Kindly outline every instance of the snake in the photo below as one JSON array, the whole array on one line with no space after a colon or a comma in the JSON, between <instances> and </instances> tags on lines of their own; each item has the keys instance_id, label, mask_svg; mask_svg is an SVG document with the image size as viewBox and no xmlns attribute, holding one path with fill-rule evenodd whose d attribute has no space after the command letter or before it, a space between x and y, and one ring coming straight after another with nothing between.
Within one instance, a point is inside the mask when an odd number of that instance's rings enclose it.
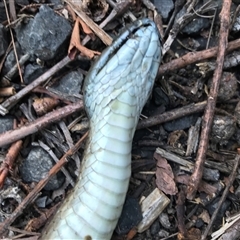
<instances>
[{"instance_id":1,"label":"snake","mask_svg":"<svg viewBox=\"0 0 240 240\"><path fill-rule=\"evenodd\" d=\"M85 78L83 90L85 109L89 119L90 125L89 134L84 153L80 174L76 184L72 191L65 200L46 228L42 232L41 239L82 239L87 240L110 239L116 226L122 210L128 188L131 172L131 152L134 133L142 110L151 93L157 74L161 58L161 42L158 30L154 22L148 18L144 18L136 21L126 28L114 42L104 50L99 58L94 62Z\"/></svg>"}]
</instances>

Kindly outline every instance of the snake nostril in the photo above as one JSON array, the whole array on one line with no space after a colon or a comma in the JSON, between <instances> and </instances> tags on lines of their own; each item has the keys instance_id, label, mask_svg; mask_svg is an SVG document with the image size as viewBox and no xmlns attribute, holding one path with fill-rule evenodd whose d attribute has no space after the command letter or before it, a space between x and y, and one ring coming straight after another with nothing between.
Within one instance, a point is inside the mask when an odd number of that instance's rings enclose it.
<instances>
[{"instance_id":1,"label":"snake nostril","mask_svg":"<svg viewBox=\"0 0 240 240\"><path fill-rule=\"evenodd\" d=\"M92 237L89 235L88 235L84 237L84 240L92 240Z\"/></svg>"}]
</instances>

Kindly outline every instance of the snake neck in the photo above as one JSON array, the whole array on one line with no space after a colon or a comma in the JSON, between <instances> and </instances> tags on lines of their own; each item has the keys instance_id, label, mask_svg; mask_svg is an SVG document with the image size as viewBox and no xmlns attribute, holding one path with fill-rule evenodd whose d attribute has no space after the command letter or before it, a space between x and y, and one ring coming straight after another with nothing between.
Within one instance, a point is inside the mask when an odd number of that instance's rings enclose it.
<instances>
[{"instance_id":1,"label":"snake neck","mask_svg":"<svg viewBox=\"0 0 240 240\"><path fill-rule=\"evenodd\" d=\"M108 105L103 108L102 112L98 114L93 114L90 120L90 129L89 137L86 150L84 155L85 161L89 162L90 155L92 156L101 164L105 164L113 167L115 166L125 171L127 167L130 169L132 141L136 126L139 116L139 109L135 106L128 104L128 100L129 96L128 92L122 92L117 98L111 101Z\"/></svg>"}]
</instances>

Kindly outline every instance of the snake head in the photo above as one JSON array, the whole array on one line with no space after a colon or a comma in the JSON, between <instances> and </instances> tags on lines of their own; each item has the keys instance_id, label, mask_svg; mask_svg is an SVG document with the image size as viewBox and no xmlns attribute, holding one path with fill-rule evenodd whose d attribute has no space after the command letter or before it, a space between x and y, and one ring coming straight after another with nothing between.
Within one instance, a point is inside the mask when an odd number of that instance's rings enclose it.
<instances>
[{"instance_id":1,"label":"snake head","mask_svg":"<svg viewBox=\"0 0 240 240\"><path fill-rule=\"evenodd\" d=\"M161 44L159 34L157 29L155 23L148 19L141 19L143 20L138 20L124 31L111 46L107 47L93 65L86 76L83 91L86 110L90 119L92 118L93 114L100 114L102 109L120 96L125 92L129 93L123 97L132 104L137 106L139 115L152 90L153 84L158 71L161 57Z\"/></svg>"}]
</instances>

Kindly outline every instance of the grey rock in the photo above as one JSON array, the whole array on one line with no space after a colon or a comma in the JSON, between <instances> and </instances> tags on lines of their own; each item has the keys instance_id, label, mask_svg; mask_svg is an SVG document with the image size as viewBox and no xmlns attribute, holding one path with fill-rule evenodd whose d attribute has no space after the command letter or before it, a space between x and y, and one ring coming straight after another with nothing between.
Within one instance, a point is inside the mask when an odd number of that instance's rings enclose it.
<instances>
[{"instance_id":1,"label":"grey rock","mask_svg":"<svg viewBox=\"0 0 240 240\"><path fill-rule=\"evenodd\" d=\"M194 115L185 116L181 118L171 121L167 122L163 124L164 129L169 132L177 130L183 130L188 128L194 125L195 125L196 122L198 117L198 114L192 114Z\"/></svg>"},{"instance_id":2,"label":"grey rock","mask_svg":"<svg viewBox=\"0 0 240 240\"><path fill-rule=\"evenodd\" d=\"M169 232L165 231L167 230L161 229L158 234L159 237L162 238L166 238L170 235Z\"/></svg>"},{"instance_id":3,"label":"grey rock","mask_svg":"<svg viewBox=\"0 0 240 240\"><path fill-rule=\"evenodd\" d=\"M193 19L193 21L192 21L183 28L182 32L188 34L192 34L197 33L202 29L208 28L210 24L210 21L208 19L204 18L202 18L198 17L198 18Z\"/></svg>"},{"instance_id":4,"label":"grey rock","mask_svg":"<svg viewBox=\"0 0 240 240\"><path fill-rule=\"evenodd\" d=\"M6 14L6 13L3 1L1 1L0 4L0 22L3 22L7 19Z\"/></svg>"},{"instance_id":5,"label":"grey rock","mask_svg":"<svg viewBox=\"0 0 240 240\"><path fill-rule=\"evenodd\" d=\"M54 164L52 159L50 155L44 150L40 147L34 147L29 153L26 159L25 159L20 167L20 172L22 177L25 182L29 183L34 182L38 182L46 176ZM58 173L52 177L48 183L44 188L46 190L55 190L57 189L63 184L64 180L63 175L62 173Z\"/></svg>"},{"instance_id":6,"label":"grey rock","mask_svg":"<svg viewBox=\"0 0 240 240\"><path fill-rule=\"evenodd\" d=\"M235 32L239 32L240 30L240 17L239 15L236 19L236 21L234 23L232 30Z\"/></svg>"},{"instance_id":7,"label":"grey rock","mask_svg":"<svg viewBox=\"0 0 240 240\"><path fill-rule=\"evenodd\" d=\"M43 74L47 69L46 67L43 67L39 65L33 64L28 64L25 69L24 74L24 82L27 84L31 83L33 81Z\"/></svg>"},{"instance_id":8,"label":"grey rock","mask_svg":"<svg viewBox=\"0 0 240 240\"><path fill-rule=\"evenodd\" d=\"M57 84L53 86L53 88L61 92L71 95L79 94L80 92L83 79L83 75L80 72L76 71L72 71L63 77Z\"/></svg>"},{"instance_id":9,"label":"grey rock","mask_svg":"<svg viewBox=\"0 0 240 240\"><path fill-rule=\"evenodd\" d=\"M160 225L159 221L153 221L155 222L151 225L150 230L152 236L153 234L153 236L157 234L160 230Z\"/></svg>"},{"instance_id":10,"label":"grey rock","mask_svg":"<svg viewBox=\"0 0 240 240\"><path fill-rule=\"evenodd\" d=\"M170 13L174 8L174 2L171 0L153 0L153 3L156 7L164 20L168 20L166 19L168 18Z\"/></svg>"},{"instance_id":11,"label":"grey rock","mask_svg":"<svg viewBox=\"0 0 240 240\"><path fill-rule=\"evenodd\" d=\"M225 200L221 206L220 210L218 212L217 219L216 217L215 224L217 225L221 224L222 219L224 216L227 210L230 206L231 204L230 200L226 199L228 200ZM217 197L216 199L207 206L206 207L210 215L212 215L218 206L219 205L220 197Z\"/></svg>"},{"instance_id":12,"label":"grey rock","mask_svg":"<svg viewBox=\"0 0 240 240\"><path fill-rule=\"evenodd\" d=\"M40 208L45 208L46 207L46 203L48 198L47 196L42 196L44 197L39 197L35 202L36 205Z\"/></svg>"},{"instance_id":13,"label":"grey rock","mask_svg":"<svg viewBox=\"0 0 240 240\"><path fill-rule=\"evenodd\" d=\"M15 28L17 40L25 53L29 53L34 56L35 56L44 61L51 60L60 55L63 55L66 48L65 43L69 39L72 29L70 23L64 18L56 14L52 9L45 5L42 5L39 10L39 12L33 19L29 19L29 22L26 24L20 24Z\"/></svg>"},{"instance_id":14,"label":"grey rock","mask_svg":"<svg viewBox=\"0 0 240 240\"><path fill-rule=\"evenodd\" d=\"M204 221L200 218L199 217L196 221L195 226L198 228L202 228L204 225Z\"/></svg>"},{"instance_id":15,"label":"grey rock","mask_svg":"<svg viewBox=\"0 0 240 240\"><path fill-rule=\"evenodd\" d=\"M2 133L13 129L13 117L11 116L3 116L5 117L0 117L0 134Z\"/></svg>"},{"instance_id":16,"label":"grey rock","mask_svg":"<svg viewBox=\"0 0 240 240\"><path fill-rule=\"evenodd\" d=\"M166 229L170 229L171 227L171 223L170 223L168 214L163 212L163 214L162 212L159 216L159 220L162 226Z\"/></svg>"},{"instance_id":17,"label":"grey rock","mask_svg":"<svg viewBox=\"0 0 240 240\"><path fill-rule=\"evenodd\" d=\"M238 145L240 145L240 131L239 127L237 127L235 132L234 136ZM240 188L239 190L239 199L240 197Z\"/></svg>"},{"instance_id":18,"label":"grey rock","mask_svg":"<svg viewBox=\"0 0 240 240\"><path fill-rule=\"evenodd\" d=\"M29 1L27 0L15 0L16 4L25 6L28 5L29 5Z\"/></svg>"},{"instance_id":19,"label":"grey rock","mask_svg":"<svg viewBox=\"0 0 240 240\"><path fill-rule=\"evenodd\" d=\"M0 25L0 40L1 38L0 45L0 57L4 54L5 54L6 51L9 44L8 41L8 36L7 32L5 28L1 23Z\"/></svg>"},{"instance_id":20,"label":"grey rock","mask_svg":"<svg viewBox=\"0 0 240 240\"><path fill-rule=\"evenodd\" d=\"M235 191L236 196L239 198L240 198L240 187L239 185Z\"/></svg>"},{"instance_id":21,"label":"grey rock","mask_svg":"<svg viewBox=\"0 0 240 240\"><path fill-rule=\"evenodd\" d=\"M12 49L6 58L4 65L3 72L3 74L5 74L11 70L16 63L16 58L14 53L14 49L13 51ZM16 43L16 48L17 54L19 58L19 59L23 56L21 47L20 47L18 43Z\"/></svg>"},{"instance_id":22,"label":"grey rock","mask_svg":"<svg viewBox=\"0 0 240 240\"><path fill-rule=\"evenodd\" d=\"M240 30L240 14L238 14L238 16L236 18L235 22L234 22L232 30L235 32L239 32Z\"/></svg>"},{"instance_id":23,"label":"grey rock","mask_svg":"<svg viewBox=\"0 0 240 240\"><path fill-rule=\"evenodd\" d=\"M116 232L120 235L127 234L133 227L138 225L138 224L142 219L141 206L140 208L139 202L136 198L128 197L125 202L123 208L122 212L120 217L116 228Z\"/></svg>"},{"instance_id":24,"label":"grey rock","mask_svg":"<svg viewBox=\"0 0 240 240\"><path fill-rule=\"evenodd\" d=\"M1 117L0 118L0 134L13 129L13 122L14 118L12 116L8 115ZM9 148L10 145L5 145L1 147L5 149L8 148Z\"/></svg>"},{"instance_id":25,"label":"grey rock","mask_svg":"<svg viewBox=\"0 0 240 240\"><path fill-rule=\"evenodd\" d=\"M157 87L155 88L154 89L153 94L154 98L154 101L157 106L159 106L163 104L164 106L168 106L170 101L169 100L168 96L167 96L161 88Z\"/></svg>"},{"instance_id":26,"label":"grey rock","mask_svg":"<svg viewBox=\"0 0 240 240\"><path fill-rule=\"evenodd\" d=\"M198 32L201 30L209 27L211 23L210 20L206 18L196 17L181 30L184 33L188 34L188 35L200 33ZM186 7L182 8L180 12L176 15L176 17L175 21L176 21L186 13Z\"/></svg>"},{"instance_id":27,"label":"grey rock","mask_svg":"<svg viewBox=\"0 0 240 240\"><path fill-rule=\"evenodd\" d=\"M213 142L218 143L220 143L220 145L226 144L228 139L229 140L232 137L236 130L236 119L233 117L229 116L215 115L213 121L213 123L210 138Z\"/></svg>"},{"instance_id":28,"label":"grey rock","mask_svg":"<svg viewBox=\"0 0 240 240\"><path fill-rule=\"evenodd\" d=\"M220 82L218 94L218 100L222 102L226 102L232 98L237 92L238 82L238 80L234 74L230 72L223 72L221 77ZM209 89L211 88L213 79L209 79L211 80L208 83Z\"/></svg>"},{"instance_id":29,"label":"grey rock","mask_svg":"<svg viewBox=\"0 0 240 240\"><path fill-rule=\"evenodd\" d=\"M218 169L216 169L204 168L203 174L203 178L208 181L215 182L219 181L220 175L220 173Z\"/></svg>"},{"instance_id":30,"label":"grey rock","mask_svg":"<svg viewBox=\"0 0 240 240\"><path fill-rule=\"evenodd\" d=\"M54 7L52 8L56 9L63 8L63 1L59 0L51 0L48 2L54 4Z\"/></svg>"}]
</instances>

